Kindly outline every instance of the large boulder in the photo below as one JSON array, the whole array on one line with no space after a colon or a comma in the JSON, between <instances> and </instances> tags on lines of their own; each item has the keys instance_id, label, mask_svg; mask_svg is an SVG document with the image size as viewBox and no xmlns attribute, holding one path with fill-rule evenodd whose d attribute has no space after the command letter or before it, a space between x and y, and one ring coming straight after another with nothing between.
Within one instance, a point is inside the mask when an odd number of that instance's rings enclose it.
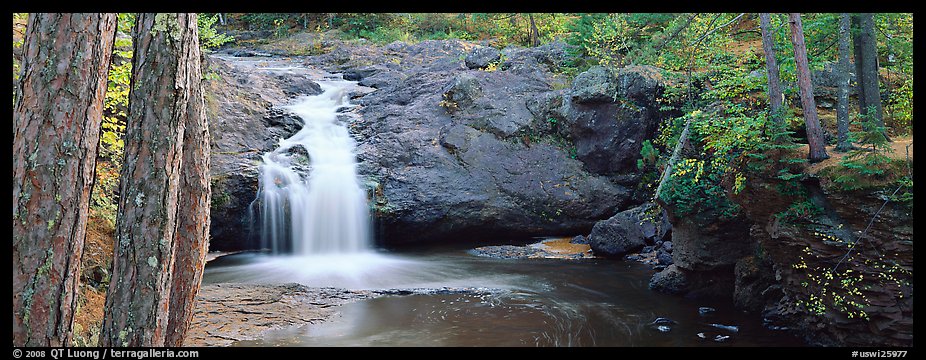
<instances>
[{"instance_id":1,"label":"large boulder","mask_svg":"<svg viewBox=\"0 0 926 360\"><path fill-rule=\"evenodd\" d=\"M681 216L673 212L671 207L667 210L672 226L673 261L680 267L690 270L704 271L722 268L732 268L740 259L753 253L755 248L755 241L749 235L750 224L746 218L742 216L727 218L721 216L715 211L707 211L694 215Z\"/></svg>"},{"instance_id":2,"label":"large boulder","mask_svg":"<svg viewBox=\"0 0 926 360\"><path fill-rule=\"evenodd\" d=\"M638 250L649 244L653 244L657 241L662 241L668 234L671 225L666 221L662 210L651 203L617 213L609 219L597 222L587 238L589 244L596 255L619 256Z\"/></svg>"},{"instance_id":3,"label":"large boulder","mask_svg":"<svg viewBox=\"0 0 926 360\"><path fill-rule=\"evenodd\" d=\"M575 95L592 91L580 89L584 80L572 88L554 90L555 74L565 59L566 45L557 43L531 48L507 47L497 68L467 67L464 55L472 45L453 40L379 46L342 44L323 54L289 61L282 58L217 58L219 79L210 85L210 113L213 135L213 246L216 250L259 246L249 206L256 195L259 157L302 125L285 112L274 110L300 92L311 92L315 87L305 80L318 79L331 75L315 69L336 72L377 89L353 94L353 102L359 105L341 116L357 142L358 169L371 196L378 240L385 244L422 241L480 240L490 238L523 238L544 235L572 235L589 231L595 223L632 204L636 160L642 140L652 136L660 119L657 105L648 102L661 92L658 72L629 69L616 72L594 70L583 77L606 76L617 97L600 97L594 101L575 101Z\"/></svg>"},{"instance_id":4,"label":"large boulder","mask_svg":"<svg viewBox=\"0 0 926 360\"><path fill-rule=\"evenodd\" d=\"M381 241L389 244L419 241L523 237L558 234L573 234L588 231L595 223L627 205L632 191L604 176L587 171L584 163L572 156L572 140L563 129L562 91L553 90L549 84L552 74L543 67L528 69L519 65L557 56L538 56L535 49L506 48L506 65L492 71L469 69L455 55L458 51L442 51L448 43L422 42L404 48L403 73L407 74L398 84L383 87L359 99L361 119L351 128L358 142L359 169L376 196L374 207Z\"/></svg>"},{"instance_id":5,"label":"large boulder","mask_svg":"<svg viewBox=\"0 0 926 360\"><path fill-rule=\"evenodd\" d=\"M577 76L564 101L562 112L567 123L569 133L575 144L577 158L582 161L590 172L604 175L635 174L637 160L644 140L653 138L664 115L656 101L665 87L664 80L656 68L648 66L632 66L620 70L617 74L605 67L593 67ZM623 183L632 184L636 182L636 177L632 176Z\"/></svg>"}]
</instances>

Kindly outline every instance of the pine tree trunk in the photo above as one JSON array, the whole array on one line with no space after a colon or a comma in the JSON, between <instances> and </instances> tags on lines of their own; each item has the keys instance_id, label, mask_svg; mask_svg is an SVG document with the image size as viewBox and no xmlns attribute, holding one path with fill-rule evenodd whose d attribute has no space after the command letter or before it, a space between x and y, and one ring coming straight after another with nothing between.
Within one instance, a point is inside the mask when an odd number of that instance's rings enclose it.
<instances>
[{"instance_id":1,"label":"pine tree trunk","mask_svg":"<svg viewBox=\"0 0 926 360\"><path fill-rule=\"evenodd\" d=\"M90 194L93 183L108 71L114 43L116 27L116 14L30 14L24 40L22 70L13 112L13 346L69 346L80 271L80 262L85 238Z\"/></svg>"},{"instance_id":2,"label":"pine tree trunk","mask_svg":"<svg viewBox=\"0 0 926 360\"><path fill-rule=\"evenodd\" d=\"M884 127L883 112L879 86L878 57L873 16L870 12L852 16L856 27L853 32L854 38L856 66L856 72L858 87L859 111L860 115L869 115L869 109L874 109L870 115L875 117L877 126Z\"/></svg>"},{"instance_id":3,"label":"pine tree trunk","mask_svg":"<svg viewBox=\"0 0 926 360\"><path fill-rule=\"evenodd\" d=\"M811 162L819 162L829 157L826 152L823 134L817 115L812 84L802 26L801 18L799 13L789 13L789 22L791 30L791 38L794 49L795 62L802 105L809 148L808 160Z\"/></svg>"},{"instance_id":4,"label":"pine tree trunk","mask_svg":"<svg viewBox=\"0 0 926 360\"><path fill-rule=\"evenodd\" d=\"M773 120L779 123L783 122L781 115L783 99L779 78L779 69L774 48L774 34L771 33L770 22L770 13L759 13L760 25L763 49L765 54L767 72L770 107Z\"/></svg>"},{"instance_id":5,"label":"pine tree trunk","mask_svg":"<svg viewBox=\"0 0 926 360\"><path fill-rule=\"evenodd\" d=\"M184 132L192 89L199 84L199 56L196 14L138 14L134 31L134 54L125 143L125 160L121 173L119 211L117 219L112 277L107 295L101 338L101 346L164 346L165 342L174 259L173 254L178 211Z\"/></svg>"},{"instance_id":6,"label":"pine tree trunk","mask_svg":"<svg viewBox=\"0 0 926 360\"><path fill-rule=\"evenodd\" d=\"M838 86L837 95L837 143L835 149L840 152L844 152L851 149L851 144L848 137L849 125L848 100L849 86L850 78L849 73L850 69L849 62L849 35L850 21L848 13L841 13L839 19L838 38L838 67L836 70Z\"/></svg>"},{"instance_id":7,"label":"pine tree trunk","mask_svg":"<svg viewBox=\"0 0 926 360\"><path fill-rule=\"evenodd\" d=\"M210 166L210 139L207 122L205 115L201 81L194 81L201 78L201 67L198 45L195 54L196 64L190 64L191 78L190 99L186 113L183 150L183 166L181 176L181 198L179 204L178 226L174 238L174 265L172 273L173 278L169 308L170 312L167 330L166 346L181 346L192 319L195 299L200 287L208 246L210 223L210 203L211 195L209 170Z\"/></svg>"},{"instance_id":8,"label":"pine tree trunk","mask_svg":"<svg viewBox=\"0 0 926 360\"><path fill-rule=\"evenodd\" d=\"M860 115L865 113L865 109L867 108L867 101L865 98L865 91L863 91L864 82L863 77L865 76L863 63L865 58L862 54L862 48L860 32L862 31L859 17L857 14L853 14L850 18L850 29L852 34L852 38L855 64L858 106Z\"/></svg>"},{"instance_id":9,"label":"pine tree trunk","mask_svg":"<svg viewBox=\"0 0 926 360\"><path fill-rule=\"evenodd\" d=\"M532 47L536 47L540 45L539 35L539 31L537 27L532 13L529 14L530 30L530 38L529 40Z\"/></svg>"}]
</instances>

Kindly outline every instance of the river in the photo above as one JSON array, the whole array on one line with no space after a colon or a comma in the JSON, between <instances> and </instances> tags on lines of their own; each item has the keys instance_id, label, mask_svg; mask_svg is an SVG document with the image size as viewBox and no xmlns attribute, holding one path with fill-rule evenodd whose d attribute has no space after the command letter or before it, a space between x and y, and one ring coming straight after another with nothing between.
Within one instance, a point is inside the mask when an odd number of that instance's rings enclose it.
<instances>
[{"instance_id":1,"label":"river","mask_svg":"<svg viewBox=\"0 0 926 360\"><path fill-rule=\"evenodd\" d=\"M442 291L400 296L386 296L344 305L339 309L340 315L326 322L268 332L261 340L237 342L236 346L802 346L800 341L784 333L763 328L759 316L740 313L728 302L698 301L661 294L648 289L647 284L653 270L637 262L608 259L565 260L561 259L501 259L476 256L465 247L443 247L349 256L282 257L259 254L241 254L218 259L207 266L204 283L235 282L279 283L298 282L308 286L364 289L469 289L465 291ZM701 315L701 307L713 307L714 311ZM711 324L737 327L723 329Z\"/></svg>"}]
</instances>

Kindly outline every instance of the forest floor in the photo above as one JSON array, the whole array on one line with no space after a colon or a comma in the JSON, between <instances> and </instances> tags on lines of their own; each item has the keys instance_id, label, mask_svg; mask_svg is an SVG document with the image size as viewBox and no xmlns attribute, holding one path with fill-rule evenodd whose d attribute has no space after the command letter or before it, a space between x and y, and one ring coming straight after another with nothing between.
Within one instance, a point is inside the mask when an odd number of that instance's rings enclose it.
<instances>
[{"instance_id":1,"label":"forest floor","mask_svg":"<svg viewBox=\"0 0 926 360\"><path fill-rule=\"evenodd\" d=\"M903 136L895 136L889 144L891 151L884 154L893 160L905 160L909 155L909 160L913 161L913 139L912 135L907 135ZM834 145L827 145L826 150L830 157L823 161L809 165L805 170L805 173L812 174L817 174L823 169L838 165L845 158L850 156L851 152L837 152ZM807 153L809 149L807 144L798 149L802 153ZM907 151L909 145L909 152Z\"/></svg>"}]
</instances>

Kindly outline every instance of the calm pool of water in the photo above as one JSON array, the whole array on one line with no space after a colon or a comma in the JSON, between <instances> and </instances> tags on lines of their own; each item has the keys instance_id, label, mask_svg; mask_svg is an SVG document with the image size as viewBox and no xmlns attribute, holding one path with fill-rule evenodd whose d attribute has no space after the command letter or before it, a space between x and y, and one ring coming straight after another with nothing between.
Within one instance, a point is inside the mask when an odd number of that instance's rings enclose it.
<instances>
[{"instance_id":1,"label":"calm pool of water","mask_svg":"<svg viewBox=\"0 0 926 360\"><path fill-rule=\"evenodd\" d=\"M339 315L324 323L273 331L260 340L238 342L237 346L802 346L800 341L782 332L765 329L758 315L742 314L729 303L696 301L653 292L646 287L653 271L640 263L605 259L573 260L528 259L524 260L495 259L475 256L461 248L325 257L275 257L259 254L241 254L218 259L207 266L204 283L239 282L297 282L309 286L330 286L357 289L450 288L479 288L485 290L472 293L390 296L343 305ZM717 311L706 315L699 314L699 307L711 307ZM737 326L736 331L711 325Z\"/></svg>"}]
</instances>

